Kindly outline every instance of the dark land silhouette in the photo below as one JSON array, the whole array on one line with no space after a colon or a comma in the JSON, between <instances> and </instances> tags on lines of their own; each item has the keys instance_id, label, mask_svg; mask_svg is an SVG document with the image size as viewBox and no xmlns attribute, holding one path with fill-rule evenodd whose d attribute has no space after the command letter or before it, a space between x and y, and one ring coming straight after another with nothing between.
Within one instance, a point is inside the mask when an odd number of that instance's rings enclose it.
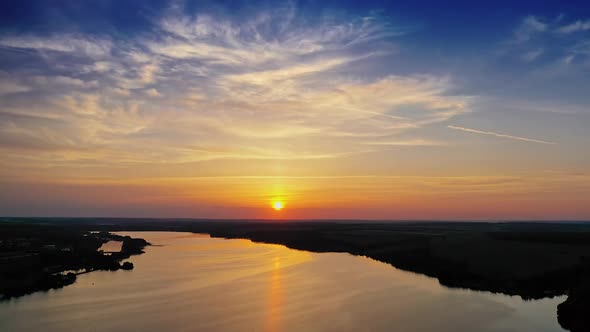
<instances>
[{"instance_id":1,"label":"dark land silhouette","mask_svg":"<svg viewBox=\"0 0 590 332\"><path fill-rule=\"evenodd\" d=\"M64 227L47 224L18 223L10 223L0 222L0 300L29 294L34 292L60 288L75 282L78 274L86 273L98 270L106 270L115 271L119 269L132 270L134 265L130 262L119 263L133 255L144 253L143 248L149 244L145 240L121 236L105 232L97 232L93 233L72 227ZM104 252L99 250L102 244L110 241L122 241L121 250L117 252Z\"/></svg>"},{"instance_id":2,"label":"dark land silhouette","mask_svg":"<svg viewBox=\"0 0 590 332\"><path fill-rule=\"evenodd\" d=\"M379 222L369 221L347 222L255 221L120 219L102 219L98 218L68 219L49 218L39 219L7 219L0 223L3 257L7 256L4 242L27 238L40 239L61 249L64 242L69 244L74 255L57 255L63 271L76 268L95 269L121 268L120 260L141 252L147 243L141 239L123 238L123 248L120 255L110 256L108 263L103 253L96 252L101 244L118 236L107 232L124 231L177 231L209 234L213 237L249 239L256 242L281 244L291 248L316 252L346 252L369 257L392 265L397 268L437 278L443 286L461 288L520 296L524 299L537 299L565 295L569 298L557 307L557 318L562 327L574 332L590 331L590 318L587 314L590 307L590 223L542 222L514 222L496 223L474 222ZM14 283L4 283L5 278L10 278L13 269L7 266L4 257L0 268L2 281L1 296L16 296L42 289L38 287L25 290L11 287ZM43 262L18 271L35 276L47 275L47 272L34 270L54 265L40 248L36 259ZM58 287L74 282L66 273L59 281L51 281ZM28 258L20 258L13 253L11 265L24 263ZM100 231L90 235L89 231ZM129 269L132 265L121 266Z\"/></svg>"}]
</instances>

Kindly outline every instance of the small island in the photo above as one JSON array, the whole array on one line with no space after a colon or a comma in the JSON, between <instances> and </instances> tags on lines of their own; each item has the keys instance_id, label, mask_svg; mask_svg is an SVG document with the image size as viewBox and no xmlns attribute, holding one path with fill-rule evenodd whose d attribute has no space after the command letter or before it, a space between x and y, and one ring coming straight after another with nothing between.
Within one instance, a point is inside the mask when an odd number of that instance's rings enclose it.
<instances>
[{"instance_id":1,"label":"small island","mask_svg":"<svg viewBox=\"0 0 590 332\"><path fill-rule=\"evenodd\" d=\"M130 262L120 262L132 256L143 253L143 248L150 244L143 239L133 238L126 236L122 236L103 231L99 232L92 232L74 227L61 227L57 225L30 224L24 223L0 223L0 300L17 297L35 292L61 288L74 283L78 275L98 270L116 271L120 269L131 270L135 266ZM111 241L122 241L121 250L116 252L105 252L98 249L105 243Z\"/></svg>"}]
</instances>

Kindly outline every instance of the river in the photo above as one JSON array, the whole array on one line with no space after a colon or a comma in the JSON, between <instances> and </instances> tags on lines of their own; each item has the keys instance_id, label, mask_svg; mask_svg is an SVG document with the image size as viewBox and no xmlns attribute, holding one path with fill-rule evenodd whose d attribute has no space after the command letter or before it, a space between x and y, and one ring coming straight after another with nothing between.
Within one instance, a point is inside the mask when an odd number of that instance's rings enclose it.
<instances>
[{"instance_id":1,"label":"river","mask_svg":"<svg viewBox=\"0 0 590 332\"><path fill-rule=\"evenodd\" d=\"M229 240L213 238L202 234L163 232L126 232L122 234L143 238L155 245L146 248L146 254L130 257L136 268L131 271L98 271L81 275L73 285L43 293L37 293L0 303L0 331L287 331L500 331L563 331L556 320L556 307L565 297L525 302L518 297L443 287L435 279L404 271L374 260L343 253L314 253L289 249L281 245L259 244L246 240Z\"/></svg>"}]
</instances>

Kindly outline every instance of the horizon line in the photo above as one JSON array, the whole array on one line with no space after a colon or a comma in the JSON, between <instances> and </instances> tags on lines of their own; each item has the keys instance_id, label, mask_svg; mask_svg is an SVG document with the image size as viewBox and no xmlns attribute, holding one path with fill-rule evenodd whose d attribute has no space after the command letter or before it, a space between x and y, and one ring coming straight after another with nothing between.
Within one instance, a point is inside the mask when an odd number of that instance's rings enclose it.
<instances>
[{"instance_id":1,"label":"horizon line","mask_svg":"<svg viewBox=\"0 0 590 332\"><path fill-rule=\"evenodd\" d=\"M3 219L101 219L124 220L140 220L144 219L151 220L188 221L218 221L241 222L255 221L274 222L283 222L287 221L298 222L356 222L354 221L363 222L470 222L493 223L501 223L534 222L546 223L557 222L571 222L575 223L584 222L590 222L590 219L361 219L331 218L287 219L243 218L208 218L186 217L101 217L79 216L70 217L50 216L0 216L0 222L7 221Z\"/></svg>"}]
</instances>

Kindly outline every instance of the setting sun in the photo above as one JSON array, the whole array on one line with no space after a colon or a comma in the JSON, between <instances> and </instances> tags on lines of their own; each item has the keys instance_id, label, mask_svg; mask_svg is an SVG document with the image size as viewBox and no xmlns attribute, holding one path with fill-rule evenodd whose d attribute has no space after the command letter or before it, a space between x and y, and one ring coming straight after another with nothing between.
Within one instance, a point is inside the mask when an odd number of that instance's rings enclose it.
<instances>
[{"instance_id":1,"label":"setting sun","mask_svg":"<svg viewBox=\"0 0 590 332\"><path fill-rule=\"evenodd\" d=\"M272 208L278 211L283 209L284 205L285 204L281 201L274 201L272 206L274 207Z\"/></svg>"}]
</instances>

